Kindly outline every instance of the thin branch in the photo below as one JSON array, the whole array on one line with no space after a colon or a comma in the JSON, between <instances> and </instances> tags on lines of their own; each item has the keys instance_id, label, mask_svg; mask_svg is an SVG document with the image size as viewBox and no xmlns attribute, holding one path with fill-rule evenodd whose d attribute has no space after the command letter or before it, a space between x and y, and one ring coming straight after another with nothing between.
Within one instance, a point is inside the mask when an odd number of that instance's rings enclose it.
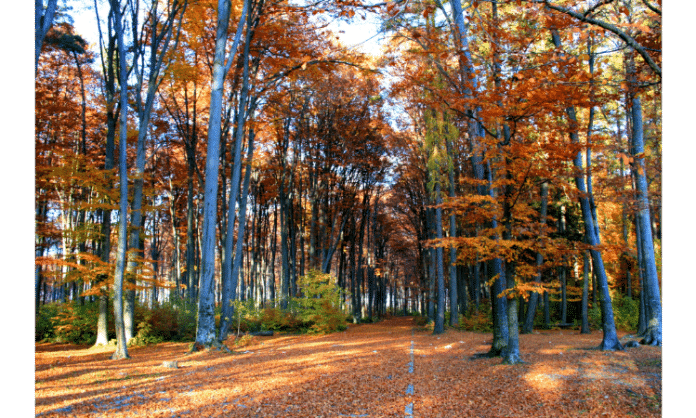
<instances>
[{"instance_id":1,"label":"thin branch","mask_svg":"<svg viewBox=\"0 0 696 418\"><path fill-rule=\"evenodd\" d=\"M643 4L647 7L652 11L657 14L661 16L662 14L661 9L657 8L657 7L650 4L648 0L642 0Z\"/></svg>"},{"instance_id":2,"label":"thin branch","mask_svg":"<svg viewBox=\"0 0 696 418\"><path fill-rule=\"evenodd\" d=\"M591 14L596 10L601 7L608 4L613 3L614 0L601 0L596 4L588 9L588 10L582 15L586 17Z\"/></svg>"},{"instance_id":3,"label":"thin branch","mask_svg":"<svg viewBox=\"0 0 696 418\"><path fill-rule=\"evenodd\" d=\"M545 6L551 9L565 14L587 23L601 27L615 34L634 49L645 61L655 74L661 78L661 69L650 56L643 46L637 43L635 39L624 32L617 27L606 22L591 18L577 12L552 4L548 0L544 0Z\"/></svg>"}]
</instances>

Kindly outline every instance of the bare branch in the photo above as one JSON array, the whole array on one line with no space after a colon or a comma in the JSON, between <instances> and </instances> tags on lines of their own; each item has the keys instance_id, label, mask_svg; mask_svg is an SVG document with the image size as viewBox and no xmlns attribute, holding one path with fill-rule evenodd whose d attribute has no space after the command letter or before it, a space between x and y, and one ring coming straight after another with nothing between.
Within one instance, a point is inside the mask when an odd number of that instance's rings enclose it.
<instances>
[{"instance_id":1,"label":"bare branch","mask_svg":"<svg viewBox=\"0 0 696 418\"><path fill-rule=\"evenodd\" d=\"M601 0L596 4L588 9L583 15L585 17L591 14L596 10L601 7L608 4L612 3L614 0Z\"/></svg>"},{"instance_id":2,"label":"bare branch","mask_svg":"<svg viewBox=\"0 0 696 418\"><path fill-rule=\"evenodd\" d=\"M645 61L655 74L661 78L661 69L650 56L644 47L639 44L635 39L617 27L609 23L603 21L588 17L583 14L552 4L548 0L544 0L545 6L551 9L565 14L587 23L601 27L615 34L635 50Z\"/></svg>"},{"instance_id":3,"label":"bare branch","mask_svg":"<svg viewBox=\"0 0 696 418\"><path fill-rule=\"evenodd\" d=\"M657 14L661 16L662 14L661 9L657 8L657 7L650 4L648 0L642 0L643 4L647 7L652 11Z\"/></svg>"}]
</instances>

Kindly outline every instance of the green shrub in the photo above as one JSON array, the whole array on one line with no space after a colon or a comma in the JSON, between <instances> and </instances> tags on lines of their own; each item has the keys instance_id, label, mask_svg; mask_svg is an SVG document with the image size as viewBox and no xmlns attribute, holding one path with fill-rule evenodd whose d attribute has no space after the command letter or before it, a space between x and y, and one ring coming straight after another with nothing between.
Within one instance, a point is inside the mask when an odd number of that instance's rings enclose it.
<instances>
[{"instance_id":1,"label":"green shrub","mask_svg":"<svg viewBox=\"0 0 696 418\"><path fill-rule=\"evenodd\" d=\"M277 331L296 332L301 331L302 327L302 321L298 318L289 312L286 312L278 308L266 308L261 311L261 329Z\"/></svg>"},{"instance_id":2,"label":"green shrub","mask_svg":"<svg viewBox=\"0 0 696 418\"><path fill-rule=\"evenodd\" d=\"M639 301L627 296L619 296L612 299L612 308L614 317L614 321L617 329L628 331L632 331L637 329L639 318ZM600 304L598 302L588 310L588 320L589 324L592 329L601 329L602 325L602 318Z\"/></svg>"},{"instance_id":3,"label":"green shrub","mask_svg":"<svg viewBox=\"0 0 696 418\"><path fill-rule=\"evenodd\" d=\"M53 319L53 339L55 342L79 344L95 343L96 339L96 335L98 314L98 303L88 303L84 305L80 305L76 302L58 305L57 310Z\"/></svg>"},{"instance_id":4,"label":"green shrub","mask_svg":"<svg viewBox=\"0 0 696 418\"><path fill-rule=\"evenodd\" d=\"M241 300L236 300L233 302L234 306L234 316L232 325L235 330L239 332L252 332L261 331L263 327L262 320L262 316L263 312L257 309L253 300L239 301Z\"/></svg>"},{"instance_id":5,"label":"green shrub","mask_svg":"<svg viewBox=\"0 0 696 418\"><path fill-rule=\"evenodd\" d=\"M341 297L340 288L338 287L330 274L326 274L316 270L310 270L306 275L299 278L297 284L302 293L302 297L293 298L297 305L298 317L308 328L308 332L313 333L324 334L347 329L345 322L346 316L341 309Z\"/></svg>"},{"instance_id":6,"label":"green shrub","mask_svg":"<svg viewBox=\"0 0 696 418\"><path fill-rule=\"evenodd\" d=\"M41 306L36 318L35 331L35 341L48 341L78 344L91 344L96 341L96 337L99 308L99 301L85 303L84 305L74 302L64 304L58 303ZM140 345L157 343L163 341L191 341L195 339L196 323L196 304L179 301L169 302L149 308L143 305L136 304L134 315L134 319L136 326L136 335L131 343ZM113 309L110 302L108 313L108 325L109 339L114 337Z\"/></svg>"},{"instance_id":7,"label":"green shrub","mask_svg":"<svg viewBox=\"0 0 696 418\"><path fill-rule=\"evenodd\" d=\"M427 316L423 316L416 314L414 314L414 324L419 327L424 327L429 323L429 319Z\"/></svg>"},{"instance_id":8,"label":"green shrub","mask_svg":"<svg viewBox=\"0 0 696 418\"><path fill-rule=\"evenodd\" d=\"M44 341L50 341L55 338L54 327L57 325L56 318L60 305L56 304L50 304L46 305L42 305L39 310L37 317L36 315L35 332L35 342Z\"/></svg>"},{"instance_id":9,"label":"green shrub","mask_svg":"<svg viewBox=\"0 0 696 418\"><path fill-rule=\"evenodd\" d=\"M134 317L136 329L136 334L131 344L144 345L165 341L187 341L195 339L196 319L196 308L195 304L180 300L155 305L152 307L138 303L135 308Z\"/></svg>"},{"instance_id":10,"label":"green shrub","mask_svg":"<svg viewBox=\"0 0 696 418\"><path fill-rule=\"evenodd\" d=\"M156 333L153 326L152 321L153 311L149 312L146 312L142 321L138 322L136 335L129 341L129 345L134 346L143 346L162 342L164 339L161 334Z\"/></svg>"},{"instance_id":11,"label":"green shrub","mask_svg":"<svg viewBox=\"0 0 696 418\"><path fill-rule=\"evenodd\" d=\"M491 318L491 308L489 303L482 303L479 310L477 312L472 306L465 315L459 314L459 325L460 329L469 331L480 332L492 332L493 328Z\"/></svg>"},{"instance_id":12,"label":"green shrub","mask_svg":"<svg viewBox=\"0 0 696 418\"><path fill-rule=\"evenodd\" d=\"M588 309L588 322L591 329L601 329L602 325L602 316L600 307L598 302Z\"/></svg>"},{"instance_id":13,"label":"green shrub","mask_svg":"<svg viewBox=\"0 0 696 418\"><path fill-rule=\"evenodd\" d=\"M617 329L628 331L632 331L637 329L639 317L639 300L636 300L628 296L613 298L612 303L614 317Z\"/></svg>"}]
</instances>

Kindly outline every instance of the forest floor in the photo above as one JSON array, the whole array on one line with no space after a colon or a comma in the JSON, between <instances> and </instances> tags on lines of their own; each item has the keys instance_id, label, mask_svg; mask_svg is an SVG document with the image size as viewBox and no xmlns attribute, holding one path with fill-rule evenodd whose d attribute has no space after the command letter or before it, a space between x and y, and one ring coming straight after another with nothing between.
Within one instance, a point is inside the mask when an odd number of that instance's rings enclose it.
<instances>
[{"instance_id":1,"label":"forest floor","mask_svg":"<svg viewBox=\"0 0 696 418\"><path fill-rule=\"evenodd\" d=\"M35 415L43 417L380 417L386 416L417 417L601 417L659 417L662 411L661 348L643 346L619 352L603 352L595 349L603 338L600 330L584 336L573 330L536 331L519 339L524 365L501 365L501 358L471 359L474 354L489 351L491 335L450 329L440 336L414 325L412 317L394 317L374 324L350 325L347 331L323 336L285 335L254 337L247 346L235 348L233 354L212 350L188 354L188 343L165 343L144 347L129 348L130 360L109 360L114 348L95 348L63 344L38 343L35 347ZM163 367L164 361L178 361L178 369ZM227 343L232 348L233 336Z\"/></svg>"}]
</instances>

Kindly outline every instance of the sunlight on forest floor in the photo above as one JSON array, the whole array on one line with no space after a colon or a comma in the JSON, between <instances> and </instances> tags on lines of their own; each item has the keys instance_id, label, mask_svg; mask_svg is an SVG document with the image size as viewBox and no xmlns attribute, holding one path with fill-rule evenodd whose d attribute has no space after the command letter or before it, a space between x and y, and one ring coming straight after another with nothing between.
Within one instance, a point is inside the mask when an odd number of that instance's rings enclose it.
<instances>
[{"instance_id":1,"label":"sunlight on forest floor","mask_svg":"<svg viewBox=\"0 0 696 418\"><path fill-rule=\"evenodd\" d=\"M522 358L527 363L514 366L500 365L500 359L471 359L472 355L489 350L490 335L452 330L437 336L424 329L414 328L411 318L392 318L375 324L351 325L348 331L325 336L287 335L253 338L249 346L235 348L233 355L214 350L187 354L188 343L167 343L129 349L131 359L119 361L108 360L113 348L93 348L63 344L36 344L35 364L36 376L36 416L114 417L215 416L268 417L404 416L404 410L413 404L413 416L423 417L530 416L661 416L661 348L639 347L620 352L604 352L594 349L601 340L601 332L584 335L555 331L545 331L520 337ZM410 342L414 345L414 373L408 373ZM178 361L177 369L163 367L163 361Z\"/></svg>"}]
</instances>

